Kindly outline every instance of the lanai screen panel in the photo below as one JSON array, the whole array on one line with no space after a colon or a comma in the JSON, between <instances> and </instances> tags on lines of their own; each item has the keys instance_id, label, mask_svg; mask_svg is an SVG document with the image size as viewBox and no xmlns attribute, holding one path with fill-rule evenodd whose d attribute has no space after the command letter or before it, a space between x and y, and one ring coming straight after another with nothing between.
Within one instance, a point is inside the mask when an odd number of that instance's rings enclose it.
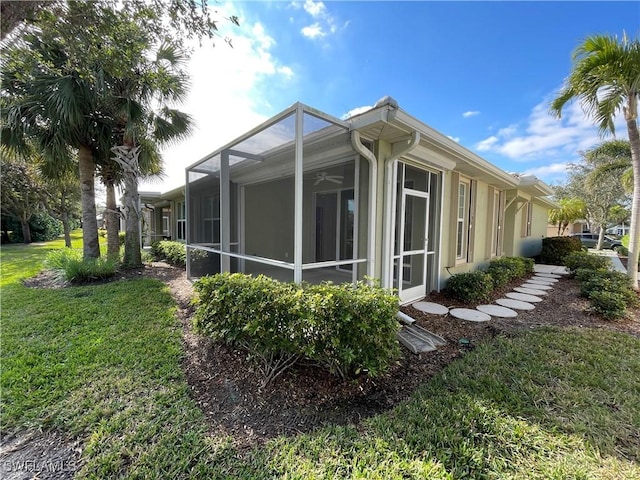
<instances>
[{"instance_id":1,"label":"lanai screen panel","mask_svg":"<svg viewBox=\"0 0 640 480\"><path fill-rule=\"evenodd\" d=\"M302 234L303 280L310 283L317 283L321 281L348 282L361 278L365 273L364 269L359 269L358 259L362 258L362 266L366 268L366 231L368 170L366 161L362 161L352 146L348 129L305 111L304 120L303 164L303 230ZM365 218L365 226L360 222Z\"/></svg>"},{"instance_id":2,"label":"lanai screen panel","mask_svg":"<svg viewBox=\"0 0 640 480\"><path fill-rule=\"evenodd\" d=\"M289 264L285 270L273 263L268 264L257 261L245 261L237 267L246 273L257 274L265 274L278 278L293 279L292 272L294 255L295 163L295 114L293 113L234 147L239 152L247 152L257 156L249 163L246 158L234 164L230 171L230 181L239 185L243 208L243 218L238 221L242 226L242 240L240 244L240 253L256 259L266 259Z\"/></svg>"}]
</instances>

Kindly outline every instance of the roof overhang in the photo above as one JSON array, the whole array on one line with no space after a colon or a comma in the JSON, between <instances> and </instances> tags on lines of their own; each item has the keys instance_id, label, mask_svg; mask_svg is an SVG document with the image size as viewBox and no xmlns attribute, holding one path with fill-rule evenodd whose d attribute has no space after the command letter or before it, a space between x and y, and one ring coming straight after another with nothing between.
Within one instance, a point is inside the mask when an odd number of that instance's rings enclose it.
<instances>
[{"instance_id":1,"label":"roof overhang","mask_svg":"<svg viewBox=\"0 0 640 480\"><path fill-rule=\"evenodd\" d=\"M461 173L502 189L509 189L518 187L518 180L508 173L495 166L451 139L425 124L398 107L394 101L387 101L370 110L351 118L349 122L352 130L358 130L363 137L372 140L382 140L391 144L401 141L414 132L419 132L421 139L419 145L407 157L425 161L445 170L455 170Z\"/></svg>"}]
</instances>

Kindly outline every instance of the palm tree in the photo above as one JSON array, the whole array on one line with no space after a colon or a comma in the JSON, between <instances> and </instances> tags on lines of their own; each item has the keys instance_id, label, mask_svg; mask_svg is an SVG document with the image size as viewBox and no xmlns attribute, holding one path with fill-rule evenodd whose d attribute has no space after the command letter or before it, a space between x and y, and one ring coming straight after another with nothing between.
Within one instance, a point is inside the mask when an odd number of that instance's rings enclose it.
<instances>
[{"instance_id":1,"label":"palm tree","mask_svg":"<svg viewBox=\"0 0 640 480\"><path fill-rule=\"evenodd\" d=\"M561 198L558 202L561 207L560 209L554 209L549 211L549 222L554 225L558 224L558 236L562 235L570 223L571 223L581 218L585 218L585 206L584 201L578 198L573 197L571 198Z\"/></svg>"},{"instance_id":2,"label":"palm tree","mask_svg":"<svg viewBox=\"0 0 640 480\"><path fill-rule=\"evenodd\" d=\"M101 106L103 86L94 80L102 73L97 65L97 77L81 75L74 67L74 61L67 55L63 44L52 39L45 40L29 34L24 40L24 44L10 51L2 63L2 94L0 98L0 123L2 144L10 150L26 154L32 145L53 165L66 169L74 160L72 151L76 153L81 194L83 241L83 254L85 259L99 257L99 250L94 188L95 158L96 152L110 148L108 143L111 121L103 115Z\"/></svg>"},{"instance_id":3,"label":"palm tree","mask_svg":"<svg viewBox=\"0 0 640 480\"><path fill-rule=\"evenodd\" d=\"M125 236L125 250L123 263L129 266L138 266L142 264L140 250L140 215L138 201L138 180L142 177L156 176L162 173L162 161L158 151L158 146L184 139L191 131L191 116L168 106L183 101L187 92L187 77L182 68L186 60L184 54L172 43L164 43L157 49L155 57L151 62L140 58L131 70L133 75L110 79L113 99L112 110L115 119L117 146L112 148L113 160L118 166L124 188L124 208L126 229Z\"/></svg>"},{"instance_id":4,"label":"palm tree","mask_svg":"<svg viewBox=\"0 0 640 480\"><path fill-rule=\"evenodd\" d=\"M640 251L640 134L638 128L638 98L640 90L640 43L639 39L631 40L625 34L620 41L617 36L605 35L595 35L587 38L578 46L573 55L573 67L565 85L551 104L551 111L560 117L564 106L573 99L579 99L586 115L592 118L599 127L601 133L615 133L614 117L622 110L626 124L630 143L634 185L633 192L630 232L629 257L627 271L635 289L638 289L638 263Z\"/></svg>"}]
</instances>

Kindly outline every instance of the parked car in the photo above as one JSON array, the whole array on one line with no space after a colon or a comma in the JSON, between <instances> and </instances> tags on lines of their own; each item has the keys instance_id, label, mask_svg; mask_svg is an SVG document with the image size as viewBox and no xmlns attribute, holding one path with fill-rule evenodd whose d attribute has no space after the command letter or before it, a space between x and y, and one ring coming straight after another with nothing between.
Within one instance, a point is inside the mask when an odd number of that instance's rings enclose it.
<instances>
[{"instance_id":1,"label":"parked car","mask_svg":"<svg viewBox=\"0 0 640 480\"><path fill-rule=\"evenodd\" d=\"M580 233L571 235L573 237L579 238L584 246L588 248L595 248L598 242L599 234L585 233ZM605 235L603 241L602 248L614 250L622 246L621 241L613 238L609 236Z\"/></svg>"}]
</instances>

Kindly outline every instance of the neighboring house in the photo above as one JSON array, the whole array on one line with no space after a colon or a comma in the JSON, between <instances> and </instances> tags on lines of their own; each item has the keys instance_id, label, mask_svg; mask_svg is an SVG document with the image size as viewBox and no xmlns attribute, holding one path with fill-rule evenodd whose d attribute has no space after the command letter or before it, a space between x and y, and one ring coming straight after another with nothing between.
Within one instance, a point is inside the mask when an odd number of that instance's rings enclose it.
<instances>
[{"instance_id":1,"label":"neighboring house","mask_svg":"<svg viewBox=\"0 0 640 480\"><path fill-rule=\"evenodd\" d=\"M579 233L590 233L590 228L588 222L584 219L580 219L575 221L568 225L564 231L561 236L568 236ZM547 237L553 237L558 236L558 225L548 224L547 227Z\"/></svg>"},{"instance_id":2,"label":"neighboring house","mask_svg":"<svg viewBox=\"0 0 640 480\"><path fill-rule=\"evenodd\" d=\"M379 279L382 286L396 288L402 304L425 296L429 291L441 289L452 274L474 270L497 256L539 255L547 227L548 209L558 207L547 198L552 189L533 176L510 175L400 109L392 98L385 97L373 109L344 121L298 103L187 169L187 269L190 279L223 271L264 274L287 281L316 283L327 279L336 282L361 280L367 277Z\"/></svg>"},{"instance_id":3,"label":"neighboring house","mask_svg":"<svg viewBox=\"0 0 640 480\"><path fill-rule=\"evenodd\" d=\"M621 236L629 234L630 230L630 225L625 223L623 223L611 227L606 230L606 233Z\"/></svg>"},{"instance_id":4,"label":"neighboring house","mask_svg":"<svg viewBox=\"0 0 640 480\"><path fill-rule=\"evenodd\" d=\"M174 240L184 242L186 241L186 222L185 187L182 186L164 193L156 192L139 192L140 204L142 215L141 233L143 246L151 245L154 242L160 240Z\"/></svg>"}]
</instances>

